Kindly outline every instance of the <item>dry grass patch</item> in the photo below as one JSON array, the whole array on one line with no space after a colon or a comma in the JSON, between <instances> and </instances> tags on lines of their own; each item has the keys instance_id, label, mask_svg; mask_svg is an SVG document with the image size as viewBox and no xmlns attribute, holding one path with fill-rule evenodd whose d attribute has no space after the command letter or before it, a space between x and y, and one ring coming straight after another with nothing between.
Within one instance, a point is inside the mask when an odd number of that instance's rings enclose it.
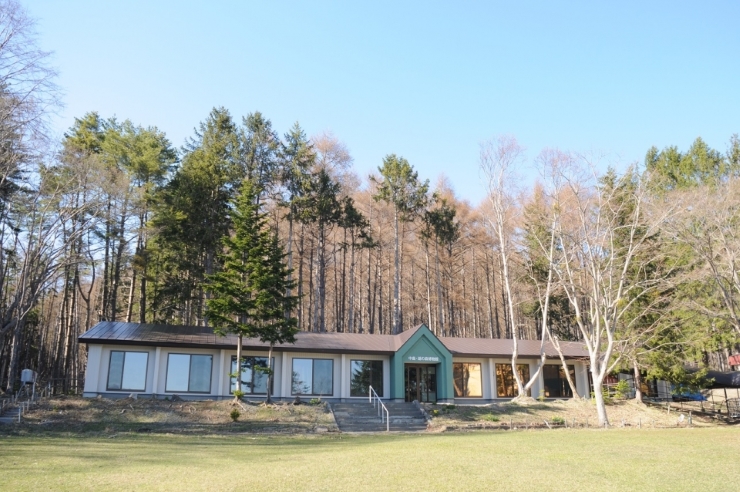
<instances>
[{"instance_id":1,"label":"dry grass patch","mask_svg":"<svg viewBox=\"0 0 740 492\"><path fill-rule=\"evenodd\" d=\"M0 427L0 433L58 432L81 433L153 432L158 433L227 433L242 432L297 433L313 432L317 429L331 431L336 430L336 424L325 404L313 405L295 405L288 403L270 404L227 401L172 401L152 399L94 399L75 397L57 397L43 400L26 413L22 424ZM236 408L240 414L236 422L232 421L230 413Z\"/></svg>"},{"instance_id":2,"label":"dry grass patch","mask_svg":"<svg viewBox=\"0 0 740 492\"><path fill-rule=\"evenodd\" d=\"M430 427L432 431L459 430L482 428L508 428L512 426L520 428L537 428L551 426L584 427L595 427L598 423L595 405L591 400L573 399L542 402L530 399L517 402L505 402L480 405L438 405L426 404L425 409L433 417ZM689 426L689 416L687 412L667 411L656 407L639 404L632 400L614 402L607 406L607 413L612 427L671 428ZM709 427L717 425L715 421L691 415L693 427Z\"/></svg>"}]
</instances>

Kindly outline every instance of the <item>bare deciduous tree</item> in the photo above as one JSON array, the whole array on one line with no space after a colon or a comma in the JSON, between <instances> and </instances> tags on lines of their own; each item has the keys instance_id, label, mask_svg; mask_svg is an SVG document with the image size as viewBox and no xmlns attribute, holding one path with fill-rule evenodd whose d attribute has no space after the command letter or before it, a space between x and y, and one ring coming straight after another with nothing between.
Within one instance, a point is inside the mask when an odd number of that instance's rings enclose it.
<instances>
[{"instance_id":1,"label":"bare deciduous tree","mask_svg":"<svg viewBox=\"0 0 740 492\"><path fill-rule=\"evenodd\" d=\"M517 168L522 165L524 150L513 137L503 136L483 142L480 151L480 168L483 174L493 214L489 219L490 227L498 242L502 276L510 322L513 347L511 363L513 376L516 383L519 398L524 397L538 378L545 360L545 333L540 338L540 353L537 368L526 383L522 381L517 368L520 316L515 304L512 271L512 262L516 249L516 219L521 210L516 206Z\"/></svg>"}]
</instances>

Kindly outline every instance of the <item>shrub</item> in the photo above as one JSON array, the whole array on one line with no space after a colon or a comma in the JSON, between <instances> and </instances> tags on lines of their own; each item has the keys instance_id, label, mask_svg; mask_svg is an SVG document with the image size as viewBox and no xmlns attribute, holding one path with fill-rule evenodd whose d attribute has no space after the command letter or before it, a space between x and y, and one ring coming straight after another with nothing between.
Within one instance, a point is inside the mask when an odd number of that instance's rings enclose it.
<instances>
[{"instance_id":1,"label":"shrub","mask_svg":"<svg viewBox=\"0 0 740 492\"><path fill-rule=\"evenodd\" d=\"M240 416L241 415L238 409L234 408L235 409L232 409L229 415L233 422L236 422Z\"/></svg>"},{"instance_id":2,"label":"shrub","mask_svg":"<svg viewBox=\"0 0 740 492\"><path fill-rule=\"evenodd\" d=\"M629 383L625 380L620 380L614 387L615 394L614 395L616 399L626 399L630 391Z\"/></svg>"},{"instance_id":3,"label":"shrub","mask_svg":"<svg viewBox=\"0 0 740 492\"><path fill-rule=\"evenodd\" d=\"M564 425L565 423L565 419L562 417L557 416L553 416L551 419L551 423L557 425Z\"/></svg>"},{"instance_id":4,"label":"shrub","mask_svg":"<svg viewBox=\"0 0 740 492\"><path fill-rule=\"evenodd\" d=\"M604 401L605 404L610 404L613 402L611 397L608 392L604 391L602 393L602 397ZM595 394L592 390L591 395L591 400L595 405Z\"/></svg>"},{"instance_id":5,"label":"shrub","mask_svg":"<svg viewBox=\"0 0 740 492\"><path fill-rule=\"evenodd\" d=\"M237 399L241 400L245 393L243 391L239 390L235 390L233 393L234 397Z\"/></svg>"},{"instance_id":6,"label":"shrub","mask_svg":"<svg viewBox=\"0 0 740 492\"><path fill-rule=\"evenodd\" d=\"M440 413L438 409L433 409L431 412L431 416L434 417L440 416L439 415Z\"/></svg>"},{"instance_id":7,"label":"shrub","mask_svg":"<svg viewBox=\"0 0 740 492\"><path fill-rule=\"evenodd\" d=\"M311 405L320 405L321 403L321 399L319 398L314 398L309 401L310 406Z\"/></svg>"},{"instance_id":8,"label":"shrub","mask_svg":"<svg viewBox=\"0 0 740 492\"><path fill-rule=\"evenodd\" d=\"M485 421L493 422L497 422L500 420L499 416L492 414L485 414L487 415L483 415L482 418Z\"/></svg>"},{"instance_id":9,"label":"shrub","mask_svg":"<svg viewBox=\"0 0 740 492\"><path fill-rule=\"evenodd\" d=\"M446 405L445 409L448 411L455 410L456 406L453 404L448 404L450 405Z\"/></svg>"}]
</instances>

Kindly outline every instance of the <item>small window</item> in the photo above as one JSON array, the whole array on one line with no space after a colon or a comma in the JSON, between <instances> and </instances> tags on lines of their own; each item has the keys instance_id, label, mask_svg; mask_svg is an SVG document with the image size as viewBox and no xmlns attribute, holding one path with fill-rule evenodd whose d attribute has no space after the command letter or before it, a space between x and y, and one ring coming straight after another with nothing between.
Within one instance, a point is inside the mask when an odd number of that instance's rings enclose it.
<instances>
[{"instance_id":1,"label":"small window","mask_svg":"<svg viewBox=\"0 0 740 492\"><path fill-rule=\"evenodd\" d=\"M107 390L130 391L136 391L143 392L146 388L146 380L148 360L148 352L143 352L111 351L110 356L109 370L107 386Z\"/></svg>"},{"instance_id":2,"label":"small window","mask_svg":"<svg viewBox=\"0 0 740 492\"><path fill-rule=\"evenodd\" d=\"M510 397L512 398L517 396L517 389L515 380L513 374L511 364L496 364L497 388L497 393L498 397ZM529 364L517 364L517 371L521 379L525 384L530 380ZM531 396L531 390L527 390L527 396Z\"/></svg>"},{"instance_id":3,"label":"small window","mask_svg":"<svg viewBox=\"0 0 740 492\"><path fill-rule=\"evenodd\" d=\"M212 366L212 361L213 357L209 355L177 354L169 353L168 358L165 392L198 393L210 393Z\"/></svg>"},{"instance_id":4,"label":"small window","mask_svg":"<svg viewBox=\"0 0 740 492\"><path fill-rule=\"evenodd\" d=\"M242 357L241 370L242 391L246 394L266 394L267 390L268 374L264 371L268 366L267 361L267 357L254 357L249 356ZM232 356L230 374L235 374L237 370L236 356ZM236 389L236 378L231 376L230 394ZM271 359L270 367L274 369L274 358ZM270 393L274 394L274 388L270 388Z\"/></svg>"},{"instance_id":5,"label":"small window","mask_svg":"<svg viewBox=\"0 0 740 492\"><path fill-rule=\"evenodd\" d=\"M369 393L369 387L372 386L376 393L383 398L383 360L351 360L350 396L355 397L367 397Z\"/></svg>"},{"instance_id":6,"label":"small window","mask_svg":"<svg viewBox=\"0 0 740 492\"><path fill-rule=\"evenodd\" d=\"M453 363L453 379L454 383L455 397L482 397L482 390L481 367L481 363Z\"/></svg>"},{"instance_id":7,"label":"small window","mask_svg":"<svg viewBox=\"0 0 740 492\"><path fill-rule=\"evenodd\" d=\"M293 362L291 392L295 395L302 395L331 396L333 393L333 360L329 359L302 359L294 358Z\"/></svg>"}]
</instances>

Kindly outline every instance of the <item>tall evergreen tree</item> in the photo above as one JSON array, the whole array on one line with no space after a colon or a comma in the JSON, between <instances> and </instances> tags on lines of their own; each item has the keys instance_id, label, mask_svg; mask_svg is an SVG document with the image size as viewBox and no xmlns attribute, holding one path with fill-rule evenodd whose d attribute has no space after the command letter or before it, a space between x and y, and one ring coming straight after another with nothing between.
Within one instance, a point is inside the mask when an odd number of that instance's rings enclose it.
<instances>
[{"instance_id":1,"label":"tall evergreen tree","mask_svg":"<svg viewBox=\"0 0 740 492\"><path fill-rule=\"evenodd\" d=\"M402 265L400 246L400 235L399 222L404 221L413 221L425 204L429 185L428 180L420 182L417 173L405 158L390 154L385 157L382 165L378 169L383 179L378 182L378 189L374 199L378 201L384 201L393 207L394 217L394 279L393 302L393 321L392 334L403 332L402 319L401 291Z\"/></svg>"},{"instance_id":2,"label":"tall evergreen tree","mask_svg":"<svg viewBox=\"0 0 740 492\"><path fill-rule=\"evenodd\" d=\"M238 161L239 146L237 129L228 111L223 108L214 108L186 147L182 163L167 186L162 191L153 206L152 223L157 232L148 249L150 274L155 280L150 298L152 315L155 320L189 324L204 324L203 310L206 294L202 288L203 280L218 269L218 253L221 249L221 238L228 233L230 226L229 209L243 176Z\"/></svg>"},{"instance_id":3,"label":"tall evergreen tree","mask_svg":"<svg viewBox=\"0 0 740 492\"><path fill-rule=\"evenodd\" d=\"M233 234L225 234L221 240L225 250L220 256L221 269L208 277L207 289L214 295L207 302L207 315L218 335L237 334L237 359L241 368L243 337L257 337L270 344L269 360L271 360L273 346L278 343L292 343L297 330L295 318L285 316L297 301L295 297L286 295L291 283L288 270L283 263L285 254L269 227L266 215L260 212L257 202L259 187L249 180L245 180L232 210ZM241 392L241 378L239 373L237 377L236 389ZM268 371L268 388L271 388L271 367Z\"/></svg>"},{"instance_id":4,"label":"tall evergreen tree","mask_svg":"<svg viewBox=\"0 0 740 492\"><path fill-rule=\"evenodd\" d=\"M314 224L315 236L317 243L316 293L313 326L314 331L325 332L326 328L325 316L326 294L326 269L327 265L326 250L327 236L340 221L342 212L342 208L339 199L339 184L333 181L326 170L321 169L310 180L306 193L300 200L299 211L300 220L307 224Z\"/></svg>"}]
</instances>

